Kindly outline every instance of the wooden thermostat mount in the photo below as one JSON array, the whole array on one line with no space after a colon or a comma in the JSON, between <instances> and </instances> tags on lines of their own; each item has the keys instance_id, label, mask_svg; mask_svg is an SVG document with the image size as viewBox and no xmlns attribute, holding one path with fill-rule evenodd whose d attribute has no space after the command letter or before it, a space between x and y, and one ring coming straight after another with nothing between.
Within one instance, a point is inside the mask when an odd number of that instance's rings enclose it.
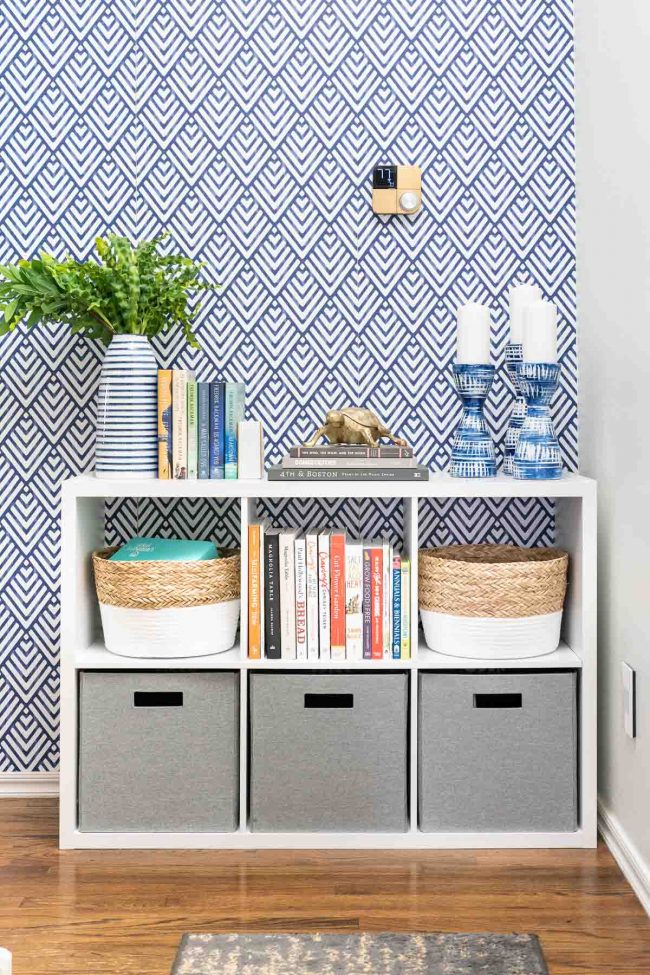
<instances>
[{"instance_id":1,"label":"wooden thermostat mount","mask_svg":"<svg viewBox=\"0 0 650 975\"><path fill-rule=\"evenodd\" d=\"M375 166L373 170L373 181L372 204L374 212L380 214L409 214L416 213L421 207L421 170L420 166L400 165Z\"/></svg>"}]
</instances>

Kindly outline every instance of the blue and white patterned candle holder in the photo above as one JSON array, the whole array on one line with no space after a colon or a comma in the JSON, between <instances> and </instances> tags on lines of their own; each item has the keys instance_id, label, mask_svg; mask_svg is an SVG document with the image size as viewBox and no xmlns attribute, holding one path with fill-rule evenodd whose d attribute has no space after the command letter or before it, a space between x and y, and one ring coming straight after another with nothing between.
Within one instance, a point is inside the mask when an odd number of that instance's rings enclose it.
<instances>
[{"instance_id":1,"label":"blue and white patterned candle holder","mask_svg":"<svg viewBox=\"0 0 650 975\"><path fill-rule=\"evenodd\" d=\"M454 364L453 369L455 383L463 404L463 413L459 424L453 436L449 472L454 477L473 478L496 477L496 457L495 448L487 427L483 411L484 403L494 380L495 370L494 366L485 364Z\"/></svg>"},{"instance_id":2,"label":"blue and white patterned candle holder","mask_svg":"<svg viewBox=\"0 0 650 975\"><path fill-rule=\"evenodd\" d=\"M520 430L513 461L513 474L516 479L559 479L563 472L561 451L554 429L550 413L550 402L557 387L560 373L560 366L554 363L519 362L516 367L517 377L521 391L526 399L526 416Z\"/></svg>"},{"instance_id":3,"label":"blue and white patterned candle holder","mask_svg":"<svg viewBox=\"0 0 650 975\"><path fill-rule=\"evenodd\" d=\"M505 360L507 373L515 392L515 398L504 440L504 449L503 472L508 475L513 475L513 459L520 431L526 415L526 400L521 392L516 368L518 363L523 361L523 345L519 343L507 343L505 351Z\"/></svg>"}]
</instances>

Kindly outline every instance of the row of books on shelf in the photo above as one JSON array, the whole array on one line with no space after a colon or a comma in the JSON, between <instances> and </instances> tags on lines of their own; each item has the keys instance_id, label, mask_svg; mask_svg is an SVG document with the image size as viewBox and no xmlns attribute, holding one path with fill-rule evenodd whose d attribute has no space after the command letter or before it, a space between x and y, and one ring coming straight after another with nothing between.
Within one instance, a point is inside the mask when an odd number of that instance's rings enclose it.
<instances>
[{"instance_id":1,"label":"row of books on shelf","mask_svg":"<svg viewBox=\"0 0 650 975\"><path fill-rule=\"evenodd\" d=\"M297 529L277 529L261 522L250 524L248 530L248 653L251 658L348 661L352 660L407 659L411 656L410 621L411 566L408 558L401 554L386 540L359 541L349 539L344 531L308 531L302 535Z\"/></svg>"},{"instance_id":2,"label":"row of books on shelf","mask_svg":"<svg viewBox=\"0 0 650 975\"><path fill-rule=\"evenodd\" d=\"M243 383L209 382L198 382L190 371L182 369L166 369L158 371L158 471L160 479L234 479L238 477L238 441L243 433L239 426L245 424L244 417L245 388Z\"/></svg>"},{"instance_id":3,"label":"row of books on shelf","mask_svg":"<svg viewBox=\"0 0 650 975\"><path fill-rule=\"evenodd\" d=\"M269 470L269 480L365 480L378 481L382 480L399 481L428 480L429 472L426 466L418 464L411 447L390 445L368 446L360 444L326 444L319 446L294 446L280 463Z\"/></svg>"}]
</instances>

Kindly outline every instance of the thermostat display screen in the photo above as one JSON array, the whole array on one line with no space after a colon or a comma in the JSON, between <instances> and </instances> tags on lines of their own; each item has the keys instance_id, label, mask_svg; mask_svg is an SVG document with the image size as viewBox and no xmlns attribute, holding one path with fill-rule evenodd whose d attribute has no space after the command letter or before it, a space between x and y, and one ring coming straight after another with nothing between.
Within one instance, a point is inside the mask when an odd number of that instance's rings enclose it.
<instances>
[{"instance_id":1,"label":"thermostat display screen","mask_svg":"<svg viewBox=\"0 0 650 975\"><path fill-rule=\"evenodd\" d=\"M397 165L377 166L373 171L373 189L395 189L397 185Z\"/></svg>"}]
</instances>

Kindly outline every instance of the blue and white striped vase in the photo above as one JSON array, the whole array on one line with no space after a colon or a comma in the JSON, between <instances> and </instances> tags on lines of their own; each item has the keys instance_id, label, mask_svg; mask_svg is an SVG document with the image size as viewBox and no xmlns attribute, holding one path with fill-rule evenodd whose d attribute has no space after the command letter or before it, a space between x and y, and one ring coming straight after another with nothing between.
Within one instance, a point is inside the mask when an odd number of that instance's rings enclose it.
<instances>
[{"instance_id":1,"label":"blue and white striped vase","mask_svg":"<svg viewBox=\"0 0 650 975\"><path fill-rule=\"evenodd\" d=\"M523 343L507 343L505 351L505 363L508 376L515 392L515 401L512 408L504 440L503 474L513 475L513 459L520 431L526 415L526 401L521 392L516 368L518 363L523 360Z\"/></svg>"},{"instance_id":2,"label":"blue and white striped vase","mask_svg":"<svg viewBox=\"0 0 650 975\"><path fill-rule=\"evenodd\" d=\"M461 364L456 363L453 367L454 378L457 389L463 403L463 413L452 439L451 456L449 472L452 477L479 478L496 476L496 455L495 448L486 423L483 411L484 402L493 383L495 372L494 366L485 364Z\"/></svg>"},{"instance_id":3,"label":"blue and white striped vase","mask_svg":"<svg viewBox=\"0 0 650 975\"><path fill-rule=\"evenodd\" d=\"M115 335L110 343L101 369L98 396L95 473L98 478L156 478L158 473L157 427L157 363L148 339L139 335Z\"/></svg>"},{"instance_id":4,"label":"blue and white striped vase","mask_svg":"<svg viewBox=\"0 0 650 975\"><path fill-rule=\"evenodd\" d=\"M526 400L526 415L519 434L513 461L513 474L516 479L557 479L562 477L563 470L561 451L554 429L550 411L550 403L559 381L560 366L554 363L519 362L516 367L519 386Z\"/></svg>"}]
</instances>

